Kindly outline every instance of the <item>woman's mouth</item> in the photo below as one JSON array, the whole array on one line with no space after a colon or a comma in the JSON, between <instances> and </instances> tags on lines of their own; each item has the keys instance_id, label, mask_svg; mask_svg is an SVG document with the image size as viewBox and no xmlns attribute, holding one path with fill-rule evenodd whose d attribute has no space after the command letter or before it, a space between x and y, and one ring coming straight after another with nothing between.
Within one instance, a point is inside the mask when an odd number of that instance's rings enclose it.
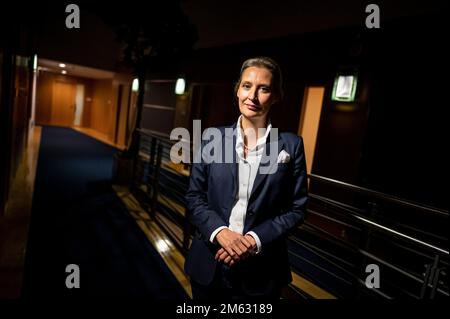
<instances>
[{"instance_id":1,"label":"woman's mouth","mask_svg":"<svg viewBox=\"0 0 450 319\"><path fill-rule=\"evenodd\" d=\"M260 110L260 107L259 107L255 105L249 104L245 104L248 109L252 111L256 111L255 112Z\"/></svg>"}]
</instances>

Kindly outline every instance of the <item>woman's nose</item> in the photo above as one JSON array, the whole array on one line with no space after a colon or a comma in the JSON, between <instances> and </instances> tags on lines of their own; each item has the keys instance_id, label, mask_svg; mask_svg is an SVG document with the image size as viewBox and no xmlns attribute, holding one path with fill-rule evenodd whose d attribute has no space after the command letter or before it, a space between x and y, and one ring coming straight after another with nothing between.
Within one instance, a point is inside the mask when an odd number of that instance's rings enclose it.
<instances>
[{"instance_id":1,"label":"woman's nose","mask_svg":"<svg viewBox=\"0 0 450 319\"><path fill-rule=\"evenodd\" d=\"M254 101L257 100L257 92L256 90L252 90L249 94L249 96L248 96L250 100Z\"/></svg>"}]
</instances>

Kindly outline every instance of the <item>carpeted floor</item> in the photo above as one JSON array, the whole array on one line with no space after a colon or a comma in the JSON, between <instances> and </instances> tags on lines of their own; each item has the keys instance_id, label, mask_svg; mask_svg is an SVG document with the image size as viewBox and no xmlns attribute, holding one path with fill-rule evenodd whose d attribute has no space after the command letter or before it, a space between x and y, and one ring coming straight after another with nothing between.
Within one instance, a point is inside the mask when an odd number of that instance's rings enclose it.
<instances>
[{"instance_id":1,"label":"carpeted floor","mask_svg":"<svg viewBox=\"0 0 450 319\"><path fill-rule=\"evenodd\" d=\"M113 156L117 150L71 129L55 127L43 127L41 145L39 155L24 276L23 297L30 298L72 296L111 296L144 297L156 300L176 300L189 299L185 292L131 217L111 187ZM80 289L70 289L66 288L66 267L70 264L77 264L80 270Z\"/></svg>"}]
</instances>

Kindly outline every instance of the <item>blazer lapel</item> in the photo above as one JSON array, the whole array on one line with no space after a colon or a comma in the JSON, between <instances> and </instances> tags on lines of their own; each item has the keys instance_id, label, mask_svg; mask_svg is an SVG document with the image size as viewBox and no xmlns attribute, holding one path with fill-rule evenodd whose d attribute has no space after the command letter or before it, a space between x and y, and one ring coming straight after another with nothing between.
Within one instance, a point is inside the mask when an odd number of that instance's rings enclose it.
<instances>
[{"instance_id":1,"label":"blazer lapel","mask_svg":"<svg viewBox=\"0 0 450 319\"><path fill-rule=\"evenodd\" d=\"M235 150L237 137L234 133L236 128L236 123L230 127L234 130L232 136L226 134L226 131L224 134L222 147L223 153L223 164L231 175L232 182L233 188L232 201L234 199L238 190L237 187L237 181L238 161L237 154ZM231 163L227 163L225 159L226 153L230 151L231 150L233 155ZM231 143L231 145L229 144L226 143Z\"/></svg>"},{"instance_id":2,"label":"blazer lapel","mask_svg":"<svg viewBox=\"0 0 450 319\"><path fill-rule=\"evenodd\" d=\"M259 186L267 177L269 175L268 172L271 172L277 168L273 165L277 165L277 161L278 155L281 151L283 149L284 143L280 136L275 140L271 138L270 132L268 138L269 142L266 145L264 150L256 177L253 185L252 190L249 200L250 202L255 193ZM270 154L275 151L277 154ZM271 157L273 158L271 162Z\"/></svg>"}]
</instances>

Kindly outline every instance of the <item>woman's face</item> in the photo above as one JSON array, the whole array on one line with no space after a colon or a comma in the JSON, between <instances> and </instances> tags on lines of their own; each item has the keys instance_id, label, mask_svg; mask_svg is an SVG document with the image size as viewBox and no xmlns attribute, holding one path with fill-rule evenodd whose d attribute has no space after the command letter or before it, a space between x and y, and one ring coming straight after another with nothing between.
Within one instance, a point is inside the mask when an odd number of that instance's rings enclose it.
<instances>
[{"instance_id":1,"label":"woman's face","mask_svg":"<svg viewBox=\"0 0 450 319\"><path fill-rule=\"evenodd\" d=\"M267 68L252 66L254 67L247 67L242 74L241 79L237 93L240 111L242 115L249 119L258 118L265 118L271 106L274 102L274 95L272 91L272 74Z\"/></svg>"}]
</instances>

